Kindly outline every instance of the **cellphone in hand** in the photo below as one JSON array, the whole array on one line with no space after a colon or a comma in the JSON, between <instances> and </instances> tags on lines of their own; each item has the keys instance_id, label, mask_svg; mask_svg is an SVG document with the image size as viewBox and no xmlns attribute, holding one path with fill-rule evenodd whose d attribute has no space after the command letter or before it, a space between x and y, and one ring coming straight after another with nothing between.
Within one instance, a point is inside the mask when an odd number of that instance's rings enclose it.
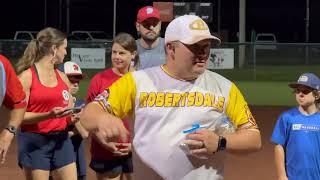
<instances>
[{"instance_id":1,"label":"cellphone in hand","mask_svg":"<svg viewBox=\"0 0 320 180\"><path fill-rule=\"evenodd\" d=\"M81 112L82 108L83 107L69 107L71 108L67 108L66 111L72 111L72 113L77 113Z\"/></svg>"}]
</instances>

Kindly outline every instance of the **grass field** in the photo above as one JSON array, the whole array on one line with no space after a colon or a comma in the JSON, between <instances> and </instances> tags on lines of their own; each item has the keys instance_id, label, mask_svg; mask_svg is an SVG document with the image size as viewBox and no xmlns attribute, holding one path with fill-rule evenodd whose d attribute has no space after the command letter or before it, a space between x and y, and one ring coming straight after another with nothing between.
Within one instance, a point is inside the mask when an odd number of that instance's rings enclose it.
<instances>
[{"instance_id":1,"label":"grass field","mask_svg":"<svg viewBox=\"0 0 320 180\"><path fill-rule=\"evenodd\" d=\"M316 74L320 76L319 65L308 65L310 66L302 65L276 65L278 66L270 65L269 66L263 65L264 66L258 65L254 70L253 66L247 66L240 69L237 66L233 69L227 69L217 70L212 70L233 81L296 81L299 76L300 75L305 72L311 72ZM101 69L82 69L89 77L93 77L96 73L102 71ZM107 63L106 63L106 69L112 65Z\"/></svg>"},{"instance_id":2,"label":"grass field","mask_svg":"<svg viewBox=\"0 0 320 180\"><path fill-rule=\"evenodd\" d=\"M255 70L253 67L248 67L240 69L237 68L228 70L213 70L216 72L233 81L296 81L301 74L307 72L311 72L320 75L319 66L317 65L308 66L302 65L297 65L287 66L289 65L284 66L284 65L273 66L269 65L271 66L256 66Z\"/></svg>"},{"instance_id":3,"label":"grass field","mask_svg":"<svg viewBox=\"0 0 320 180\"><path fill-rule=\"evenodd\" d=\"M302 73L307 72L312 72L319 75L319 67L315 65L313 66L306 66L302 65L298 66L282 66L257 66L255 70L251 67L247 67L242 69L222 70L214 70L214 71L235 82L243 94L250 105L280 106L292 106L296 105L295 99L292 93L292 90L288 87L288 83L295 82ZM89 80L84 80L86 81L81 82L81 90L79 94L79 98L85 97L89 83ZM84 70L89 76L89 78L101 70Z\"/></svg>"},{"instance_id":4,"label":"grass field","mask_svg":"<svg viewBox=\"0 0 320 180\"><path fill-rule=\"evenodd\" d=\"M276 106L295 106L296 104L295 98L292 92L291 88L287 87L289 82L274 82L266 81L262 82L242 81L237 81L239 82L235 82L235 83L239 88L245 97L247 101L250 105Z\"/></svg>"}]
</instances>

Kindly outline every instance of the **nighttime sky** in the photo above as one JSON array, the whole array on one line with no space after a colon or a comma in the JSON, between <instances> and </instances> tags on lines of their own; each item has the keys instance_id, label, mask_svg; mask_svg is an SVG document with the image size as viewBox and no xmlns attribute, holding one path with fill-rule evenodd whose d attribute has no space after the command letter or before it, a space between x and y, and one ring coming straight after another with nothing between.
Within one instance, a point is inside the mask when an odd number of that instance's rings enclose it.
<instances>
[{"instance_id":1,"label":"nighttime sky","mask_svg":"<svg viewBox=\"0 0 320 180\"><path fill-rule=\"evenodd\" d=\"M247 18L246 22L247 36L247 40L249 40L251 30L254 29L259 33L275 33L280 42L304 42L305 38L305 1L297 0L275 0L261 1L247 0ZM2 7L0 13L2 24L0 31L0 38L12 38L15 31L20 30L39 30L43 28L45 23L44 16L44 0L35 0L25 1L15 0L5 1L1 1ZM103 30L112 36L113 12L113 0L71 0L70 18L71 21L70 30ZM134 24L137 10L144 5L151 5L153 1L133 0L117 0L117 32L124 31L136 36ZM221 26L222 30L226 31L229 41L237 41L236 34L238 30L239 15L239 4L238 0L221 0ZM47 17L46 25L56 27L66 32L66 6L63 5L60 19L59 14L59 0L48 0ZM310 0L310 42L320 42L320 21L318 20L320 7L320 2L314 0ZM216 30L217 17L214 17L214 22L209 24L210 28ZM194 1L195 2L209 2L211 1ZM189 2L187 1L174 1L177 2ZM217 0L211 2L218 3ZM60 0L64 2L67 0Z\"/></svg>"}]
</instances>

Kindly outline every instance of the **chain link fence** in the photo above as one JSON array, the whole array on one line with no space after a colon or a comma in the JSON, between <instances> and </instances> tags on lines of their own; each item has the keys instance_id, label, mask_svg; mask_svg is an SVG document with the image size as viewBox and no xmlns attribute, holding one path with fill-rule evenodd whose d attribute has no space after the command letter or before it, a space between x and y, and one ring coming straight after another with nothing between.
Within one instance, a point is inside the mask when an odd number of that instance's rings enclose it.
<instances>
[{"instance_id":1,"label":"chain link fence","mask_svg":"<svg viewBox=\"0 0 320 180\"><path fill-rule=\"evenodd\" d=\"M219 48L230 48L234 49L234 69L215 69L214 71L234 81L295 81L300 74L304 72L311 72L320 75L320 43L243 43L222 43ZM68 53L65 58L65 62L71 60L70 53L71 55L71 48L105 48L105 68L111 67L111 47L112 41L76 41L68 40ZM19 40L0 40L0 53L6 56L11 60L13 65L17 63L18 59L22 56L25 49L29 41ZM96 73L103 69L84 69L83 71L87 73L91 77ZM241 46L244 50L242 56L238 53ZM240 63L240 57L244 57L243 63Z\"/></svg>"}]
</instances>

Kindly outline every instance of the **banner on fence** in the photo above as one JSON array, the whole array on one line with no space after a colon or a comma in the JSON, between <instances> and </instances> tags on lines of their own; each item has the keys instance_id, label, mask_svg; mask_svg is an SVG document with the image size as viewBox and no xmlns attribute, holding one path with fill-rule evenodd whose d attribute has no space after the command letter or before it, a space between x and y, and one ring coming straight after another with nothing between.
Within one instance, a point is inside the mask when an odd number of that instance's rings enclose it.
<instances>
[{"instance_id":1,"label":"banner on fence","mask_svg":"<svg viewBox=\"0 0 320 180\"><path fill-rule=\"evenodd\" d=\"M78 64L81 68L86 69L104 69L105 67L105 49L103 48L71 48L71 61L72 61Z\"/></svg>"},{"instance_id":2,"label":"banner on fence","mask_svg":"<svg viewBox=\"0 0 320 180\"><path fill-rule=\"evenodd\" d=\"M230 48L223 48L219 49L211 49L210 51L210 55L208 65L208 69L233 69L234 67L234 49Z\"/></svg>"}]
</instances>

